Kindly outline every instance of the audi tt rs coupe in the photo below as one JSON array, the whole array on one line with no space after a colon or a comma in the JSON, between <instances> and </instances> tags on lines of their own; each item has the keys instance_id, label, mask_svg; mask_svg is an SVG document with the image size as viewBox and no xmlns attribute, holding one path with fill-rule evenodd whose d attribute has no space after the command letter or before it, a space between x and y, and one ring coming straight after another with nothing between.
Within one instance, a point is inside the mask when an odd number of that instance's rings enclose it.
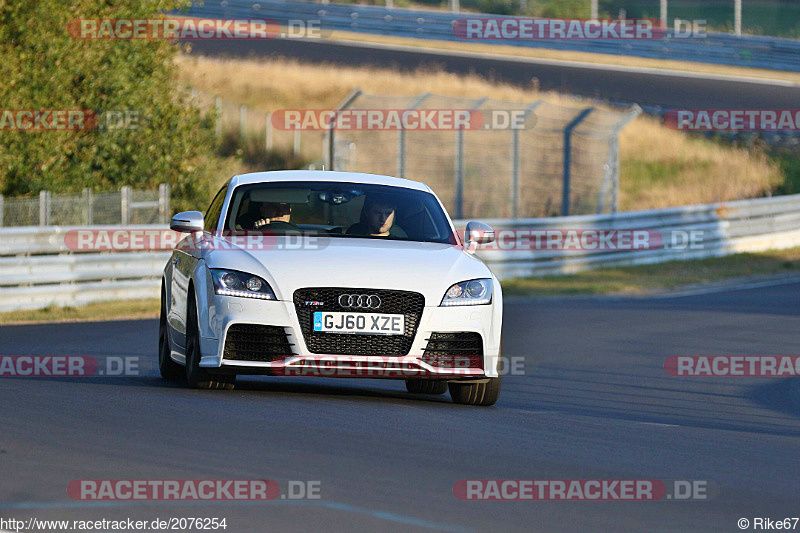
<instances>
[{"instance_id":1,"label":"audi tt rs coupe","mask_svg":"<svg viewBox=\"0 0 800 533\"><path fill-rule=\"evenodd\" d=\"M330 171L279 171L238 175L225 182L204 214L195 210L174 215L170 228L186 234L176 246L162 274L159 339L159 367L163 379L185 379L192 388L233 389L237 375L308 376L403 379L410 393L442 394L448 391L456 404L494 405L500 393L501 361L502 292L498 280L474 252L480 244L494 240L493 229L479 222L470 222L462 234L456 231L439 198L423 183L386 176Z\"/></svg>"}]
</instances>

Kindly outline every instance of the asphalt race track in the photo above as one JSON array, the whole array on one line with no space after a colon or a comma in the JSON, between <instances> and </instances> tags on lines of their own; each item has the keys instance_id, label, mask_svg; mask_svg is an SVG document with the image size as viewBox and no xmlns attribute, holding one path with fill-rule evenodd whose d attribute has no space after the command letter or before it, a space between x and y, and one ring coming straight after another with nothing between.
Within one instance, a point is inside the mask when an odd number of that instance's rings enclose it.
<instances>
[{"instance_id":1,"label":"asphalt race track","mask_svg":"<svg viewBox=\"0 0 800 533\"><path fill-rule=\"evenodd\" d=\"M525 375L507 376L499 403L489 408L456 406L446 397L411 396L396 381L253 377L241 379L236 391L195 391L162 382L156 372L157 320L2 327L1 355L74 355L139 357L141 375L121 378L1 378L0 388L0 517L84 520L189 517L227 517L228 531L500 531L737 531L737 518L799 516L800 389L792 378L681 378L668 376L662 366L668 355L799 355L800 283L685 297L636 299L584 298L510 300L506 305L505 344L508 357L524 356ZM711 498L705 501L597 502L474 502L455 499L452 486L460 479L646 479L707 481ZM75 479L275 479L285 493L289 480L320 481L321 500L224 503L166 502L87 502L68 499L66 485Z\"/></svg>"},{"instance_id":2,"label":"asphalt race track","mask_svg":"<svg viewBox=\"0 0 800 533\"><path fill-rule=\"evenodd\" d=\"M274 39L255 41L232 40L218 41L191 41L193 53L239 57L281 56L314 63L328 63L352 66L367 66L374 65L407 71L426 66L433 66L457 74L473 73L500 81L529 87L533 78L538 79L541 89L558 91L612 102L685 109L795 109L800 95L800 87L789 84L754 83L727 79L713 79L675 74L604 70L582 66L553 65L533 59L527 60L500 59L492 57L462 56L427 52L423 50L393 50L366 43L356 46L335 43L331 41Z\"/></svg>"}]
</instances>

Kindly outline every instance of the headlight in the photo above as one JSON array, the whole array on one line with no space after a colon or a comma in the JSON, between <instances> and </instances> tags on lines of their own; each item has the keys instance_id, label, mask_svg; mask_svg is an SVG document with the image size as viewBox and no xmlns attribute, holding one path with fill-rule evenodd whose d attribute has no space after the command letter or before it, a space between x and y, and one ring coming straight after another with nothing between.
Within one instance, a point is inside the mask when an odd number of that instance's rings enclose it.
<instances>
[{"instance_id":1,"label":"headlight","mask_svg":"<svg viewBox=\"0 0 800 533\"><path fill-rule=\"evenodd\" d=\"M272 300L276 300L274 293L266 281L257 276L240 272L220 269L211 269L211 272L214 284L215 294L219 295L234 296L259 299Z\"/></svg>"},{"instance_id":2,"label":"headlight","mask_svg":"<svg viewBox=\"0 0 800 533\"><path fill-rule=\"evenodd\" d=\"M440 306L482 305L491 303L493 283L491 279L476 279L455 284L450 287L446 292Z\"/></svg>"}]
</instances>

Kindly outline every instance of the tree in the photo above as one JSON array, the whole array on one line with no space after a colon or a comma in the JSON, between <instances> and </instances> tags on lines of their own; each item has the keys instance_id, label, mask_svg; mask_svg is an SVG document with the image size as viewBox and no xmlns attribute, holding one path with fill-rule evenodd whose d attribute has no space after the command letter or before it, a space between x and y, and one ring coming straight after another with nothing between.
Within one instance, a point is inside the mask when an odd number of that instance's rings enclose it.
<instances>
[{"instance_id":1,"label":"tree","mask_svg":"<svg viewBox=\"0 0 800 533\"><path fill-rule=\"evenodd\" d=\"M15 1L0 0L0 102L3 110L38 109L92 110L102 113L116 111L138 119L138 129L113 128L84 131L24 131L0 130L0 192L13 195L33 193L45 189L62 192L76 191L83 188L114 189L124 185L150 188L161 182L170 183L174 194L187 202L206 197L204 169L214 145L212 120L190 106L186 95L177 90L171 72L178 45L166 40L84 40L71 36L67 28L71 20L87 18L142 19L163 17L162 13L182 7L183 0L149 0L117 3L98 0L76 0L69 5L60 0Z\"/></svg>"}]
</instances>

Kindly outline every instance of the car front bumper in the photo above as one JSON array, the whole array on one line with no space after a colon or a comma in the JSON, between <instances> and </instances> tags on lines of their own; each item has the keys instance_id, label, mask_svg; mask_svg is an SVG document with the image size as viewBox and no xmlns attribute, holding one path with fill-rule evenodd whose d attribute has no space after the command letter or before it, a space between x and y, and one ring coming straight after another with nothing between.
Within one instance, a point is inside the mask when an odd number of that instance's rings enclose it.
<instances>
[{"instance_id":1,"label":"car front bumper","mask_svg":"<svg viewBox=\"0 0 800 533\"><path fill-rule=\"evenodd\" d=\"M356 377L401 379L422 378L430 379L465 380L498 377L500 336L502 315L497 301L487 305L456 307L424 307L409 355L399 356L387 356L382 354L358 355L339 355L312 353L308 351L293 302L259 300L215 295L208 314L208 331L213 332L214 337L201 337L201 357L200 366L226 373L292 376ZM285 331L293 353L274 358L271 362L229 360L224 357L225 338L230 327L236 324L251 324L282 327ZM474 357L425 355L425 348L433 332L440 333L467 332L479 333L482 340L482 356Z\"/></svg>"}]
</instances>

